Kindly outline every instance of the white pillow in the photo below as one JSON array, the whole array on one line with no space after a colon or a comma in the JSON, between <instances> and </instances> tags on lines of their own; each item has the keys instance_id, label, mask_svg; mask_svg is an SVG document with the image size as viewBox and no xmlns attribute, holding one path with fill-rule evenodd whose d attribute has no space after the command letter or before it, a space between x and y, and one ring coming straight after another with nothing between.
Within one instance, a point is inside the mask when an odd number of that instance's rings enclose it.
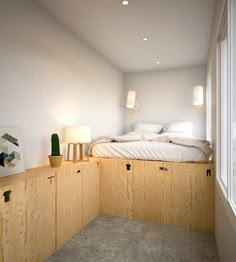
<instances>
[{"instance_id":1,"label":"white pillow","mask_svg":"<svg viewBox=\"0 0 236 262\"><path fill-rule=\"evenodd\" d=\"M127 134L127 135L132 136L139 136L143 139L141 140L146 140L159 137L160 135L156 133L147 131L132 131L128 133Z\"/></svg>"},{"instance_id":2,"label":"white pillow","mask_svg":"<svg viewBox=\"0 0 236 262\"><path fill-rule=\"evenodd\" d=\"M143 131L148 132L159 133L161 131L162 127L162 125L156 124L141 123L137 123L136 125L135 123L134 130L135 131Z\"/></svg>"},{"instance_id":3,"label":"white pillow","mask_svg":"<svg viewBox=\"0 0 236 262\"><path fill-rule=\"evenodd\" d=\"M193 137L193 122L176 122L171 124L170 124L165 131L165 132L178 134L182 134L184 135Z\"/></svg>"},{"instance_id":4,"label":"white pillow","mask_svg":"<svg viewBox=\"0 0 236 262\"><path fill-rule=\"evenodd\" d=\"M141 135L139 134L132 134L132 132L126 134L125 135L117 136L111 136L110 138L115 141L118 142L127 142L140 141L141 139Z\"/></svg>"},{"instance_id":5,"label":"white pillow","mask_svg":"<svg viewBox=\"0 0 236 262\"><path fill-rule=\"evenodd\" d=\"M192 136L184 133L176 132L164 132L160 134L159 137L167 136L170 137L183 137L187 138L185 137L191 138L195 138Z\"/></svg>"}]
</instances>

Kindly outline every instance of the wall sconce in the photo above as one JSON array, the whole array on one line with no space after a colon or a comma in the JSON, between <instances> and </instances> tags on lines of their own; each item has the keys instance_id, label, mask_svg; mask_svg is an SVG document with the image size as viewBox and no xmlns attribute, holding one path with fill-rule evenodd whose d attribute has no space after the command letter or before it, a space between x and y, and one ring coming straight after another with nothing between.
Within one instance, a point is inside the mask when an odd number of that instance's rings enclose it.
<instances>
[{"instance_id":1,"label":"wall sconce","mask_svg":"<svg viewBox=\"0 0 236 262\"><path fill-rule=\"evenodd\" d=\"M129 110L129 113L132 114L134 110L135 111L138 111L141 107L141 103L140 101L136 99L136 92L134 91L128 91L127 101L126 106Z\"/></svg>"},{"instance_id":2,"label":"wall sconce","mask_svg":"<svg viewBox=\"0 0 236 262\"><path fill-rule=\"evenodd\" d=\"M73 145L73 162L76 162L77 160L77 145L79 145L80 152L80 156L79 161L89 161L83 159L83 144L87 144L87 143L91 142L91 131L89 126L70 126L65 128L65 142L69 143L68 144L67 160L69 161L70 157L70 146Z\"/></svg>"},{"instance_id":3,"label":"wall sconce","mask_svg":"<svg viewBox=\"0 0 236 262\"><path fill-rule=\"evenodd\" d=\"M200 109L203 104L203 86L199 85L195 86L194 85L193 96L193 104L196 108L197 111L200 112Z\"/></svg>"},{"instance_id":4,"label":"wall sconce","mask_svg":"<svg viewBox=\"0 0 236 262\"><path fill-rule=\"evenodd\" d=\"M135 106L136 98L136 92L134 91L128 91L127 102L126 106L129 110L130 114L132 114Z\"/></svg>"}]
</instances>

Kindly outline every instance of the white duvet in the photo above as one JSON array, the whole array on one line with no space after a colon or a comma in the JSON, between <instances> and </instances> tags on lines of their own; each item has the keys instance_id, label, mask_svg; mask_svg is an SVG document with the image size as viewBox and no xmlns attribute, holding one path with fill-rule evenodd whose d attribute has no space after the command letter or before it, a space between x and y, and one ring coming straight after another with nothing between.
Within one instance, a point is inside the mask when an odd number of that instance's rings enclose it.
<instances>
[{"instance_id":1,"label":"white duvet","mask_svg":"<svg viewBox=\"0 0 236 262\"><path fill-rule=\"evenodd\" d=\"M131 132L127 134L120 136L108 136L100 138L92 144L89 151L90 155L98 157L119 158L131 159L154 160L170 161L181 162L198 162L207 161L212 152L209 142L203 139L191 137L186 137L179 135L175 135L167 133L160 134L150 133L141 133Z\"/></svg>"}]
</instances>

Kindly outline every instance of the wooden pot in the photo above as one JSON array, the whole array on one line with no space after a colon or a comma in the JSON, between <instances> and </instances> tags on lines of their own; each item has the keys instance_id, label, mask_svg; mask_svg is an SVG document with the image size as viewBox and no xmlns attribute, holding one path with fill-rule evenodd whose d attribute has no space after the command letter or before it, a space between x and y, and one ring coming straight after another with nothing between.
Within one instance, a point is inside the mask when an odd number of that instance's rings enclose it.
<instances>
[{"instance_id":1,"label":"wooden pot","mask_svg":"<svg viewBox=\"0 0 236 262\"><path fill-rule=\"evenodd\" d=\"M62 159L62 155L58 156L53 156L49 155L48 158L49 156L49 160L51 167L60 167L61 165Z\"/></svg>"}]
</instances>

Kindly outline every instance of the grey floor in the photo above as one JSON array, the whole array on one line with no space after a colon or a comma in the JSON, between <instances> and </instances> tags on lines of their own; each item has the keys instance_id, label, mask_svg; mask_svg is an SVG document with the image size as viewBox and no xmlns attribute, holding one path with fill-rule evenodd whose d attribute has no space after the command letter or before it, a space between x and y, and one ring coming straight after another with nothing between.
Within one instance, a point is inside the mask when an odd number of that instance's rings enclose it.
<instances>
[{"instance_id":1,"label":"grey floor","mask_svg":"<svg viewBox=\"0 0 236 262\"><path fill-rule=\"evenodd\" d=\"M109 261L116 262L185 262L196 262L219 261L217 251L216 243L214 235L206 233L190 232L189 230L172 226L161 225L154 223L146 222L111 216L99 216L89 224L82 230L66 243L57 251L44 261L47 262L105 262Z\"/></svg>"}]
</instances>

